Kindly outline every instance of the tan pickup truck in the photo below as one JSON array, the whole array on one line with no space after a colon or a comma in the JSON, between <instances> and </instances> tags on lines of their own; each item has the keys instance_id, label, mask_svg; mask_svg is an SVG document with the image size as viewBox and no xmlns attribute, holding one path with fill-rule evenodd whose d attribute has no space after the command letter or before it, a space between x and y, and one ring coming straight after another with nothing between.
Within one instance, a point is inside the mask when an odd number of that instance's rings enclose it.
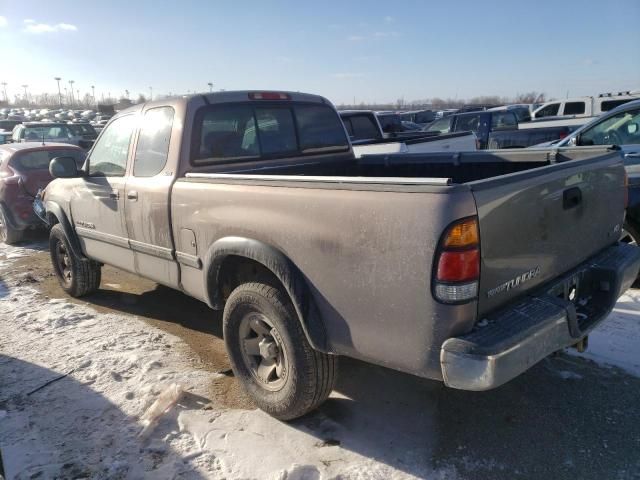
<instances>
[{"instance_id":1,"label":"tan pickup truck","mask_svg":"<svg viewBox=\"0 0 640 480\"><path fill-rule=\"evenodd\" d=\"M99 288L101 264L112 264L183 292L223 311L224 337L235 374L259 407L282 420L301 416L326 399L335 383L337 357L345 355L443 382L450 387L471 390L492 389L517 376L549 354L570 345L584 345L589 331L606 318L616 301L638 275L640 256L636 247L618 244L624 217L625 173L620 153L603 148L560 149L552 160L546 152L516 151L354 156L347 134L332 104L322 97L298 93L245 91L216 93L144 103L117 114L103 130L80 171L72 158L55 158L49 168L55 178L34 206L50 226L51 263L63 289L73 296L87 295Z\"/></svg>"}]
</instances>

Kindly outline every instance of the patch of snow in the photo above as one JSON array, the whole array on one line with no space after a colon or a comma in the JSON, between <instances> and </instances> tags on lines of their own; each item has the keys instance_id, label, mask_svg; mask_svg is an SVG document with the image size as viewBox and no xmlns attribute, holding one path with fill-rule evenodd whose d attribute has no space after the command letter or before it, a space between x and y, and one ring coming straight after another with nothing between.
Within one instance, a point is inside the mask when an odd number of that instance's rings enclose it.
<instances>
[{"instance_id":1,"label":"patch of snow","mask_svg":"<svg viewBox=\"0 0 640 480\"><path fill-rule=\"evenodd\" d=\"M567 350L571 354L588 358L602 365L618 367L633 375L640 377L640 355L637 350L640 343L640 290L630 289L619 299L611 315L590 333L588 349L583 353L579 353L572 349Z\"/></svg>"},{"instance_id":2,"label":"patch of snow","mask_svg":"<svg viewBox=\"0 0 640 480\"><path fill-rule=\"evenodd\" d=\"M578 380L583 379L583 376L577 373L570 371L566 370L562 370L557 372L559 376L565 380Z\"/></svg>"}]
</instances>

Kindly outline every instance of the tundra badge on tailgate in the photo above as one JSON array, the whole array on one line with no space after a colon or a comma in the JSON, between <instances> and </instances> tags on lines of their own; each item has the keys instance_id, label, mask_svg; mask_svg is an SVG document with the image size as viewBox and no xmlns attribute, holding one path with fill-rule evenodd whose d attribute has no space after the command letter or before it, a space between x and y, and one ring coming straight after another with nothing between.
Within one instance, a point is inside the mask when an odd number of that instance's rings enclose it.
<instances>
[{"instance_id":1,"label":"tundra badge on tailgate","mask_svg":"<svg viewBox=\"0 0 640 480\"><path fill-rule=\"evenodd\" d=\"M507 291L517 287L522 284L536 277L540 274L540 267L536 266L530 270L492 289L487 292L487 297L491 297L499 293Z\"/></svg>"}]
</instances>

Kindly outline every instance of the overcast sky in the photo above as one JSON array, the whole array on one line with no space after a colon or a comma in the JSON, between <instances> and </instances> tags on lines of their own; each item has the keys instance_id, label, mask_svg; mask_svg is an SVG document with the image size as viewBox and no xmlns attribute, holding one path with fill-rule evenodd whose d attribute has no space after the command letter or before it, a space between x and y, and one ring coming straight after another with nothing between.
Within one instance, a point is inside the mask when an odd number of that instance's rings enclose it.
<instances>
[{"instance_id":1,"label":"overcast sky","mask_svg":"<svg viewBox=\"0 0 640 480\"><path fill-rule=\"evenodd\" d=\"M97 98L102 93L120 97L127 88L132 95L154 93L205 91L211 81L216 89L268 89L297 90L325 95L336 103L408 100L441 97L467 98L478 95L511 95L536 89L554 97L589 95L615 90L640 89L640 0L582 0L476 1L458 0L443 2L419 1L227 1L66 1L0 0L0 81L7 82L10 98L27 83L31 92L56 91L55 76L73 80L83 96L95 84Z\"/></svg>"}]
</instances>

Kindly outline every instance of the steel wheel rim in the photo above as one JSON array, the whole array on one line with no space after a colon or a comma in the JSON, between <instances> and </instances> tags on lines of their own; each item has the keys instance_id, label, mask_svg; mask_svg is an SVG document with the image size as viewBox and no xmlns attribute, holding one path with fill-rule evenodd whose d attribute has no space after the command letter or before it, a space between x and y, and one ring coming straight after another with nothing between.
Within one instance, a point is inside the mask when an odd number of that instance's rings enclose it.
<instances>
[{"instance_id":1,"label":"steel wheel rim","mask_svg":"<svg viewBox=\"0 0 640 480\"><path fill-rule=\"evenodd\" d=\"M627 244L635 246L639 245L638 244L637 239L627 230L623 228L621 234L620 241Z\"/></svg>"},{"instance_id":2,"label":"steel wheel rim","mask_svg":"<svg viewBox=\"0 0 640 480\"><path fill-rule=\"evenodd\" d=\"M55 246L54 253L55 261L57 272L59 276L65 284L71 283L73 276L70 257L66 248L66 247L62 241L58 241Z\"/></svg>"},{"instance_id":3,"label":"steel wheel rim","mask_svg":"<svg viewBox=\"0 0 640 480\"><path fill-rule=\"evenodd\" d=\"M240 351L246 367L256 382L263 388L270 391L277 391L282 389L287 379L289 370L287 353L280 335L269 318L261 313L253 311L248 313L241 319L239 331Z\"/></svg>"}]
</instances>

